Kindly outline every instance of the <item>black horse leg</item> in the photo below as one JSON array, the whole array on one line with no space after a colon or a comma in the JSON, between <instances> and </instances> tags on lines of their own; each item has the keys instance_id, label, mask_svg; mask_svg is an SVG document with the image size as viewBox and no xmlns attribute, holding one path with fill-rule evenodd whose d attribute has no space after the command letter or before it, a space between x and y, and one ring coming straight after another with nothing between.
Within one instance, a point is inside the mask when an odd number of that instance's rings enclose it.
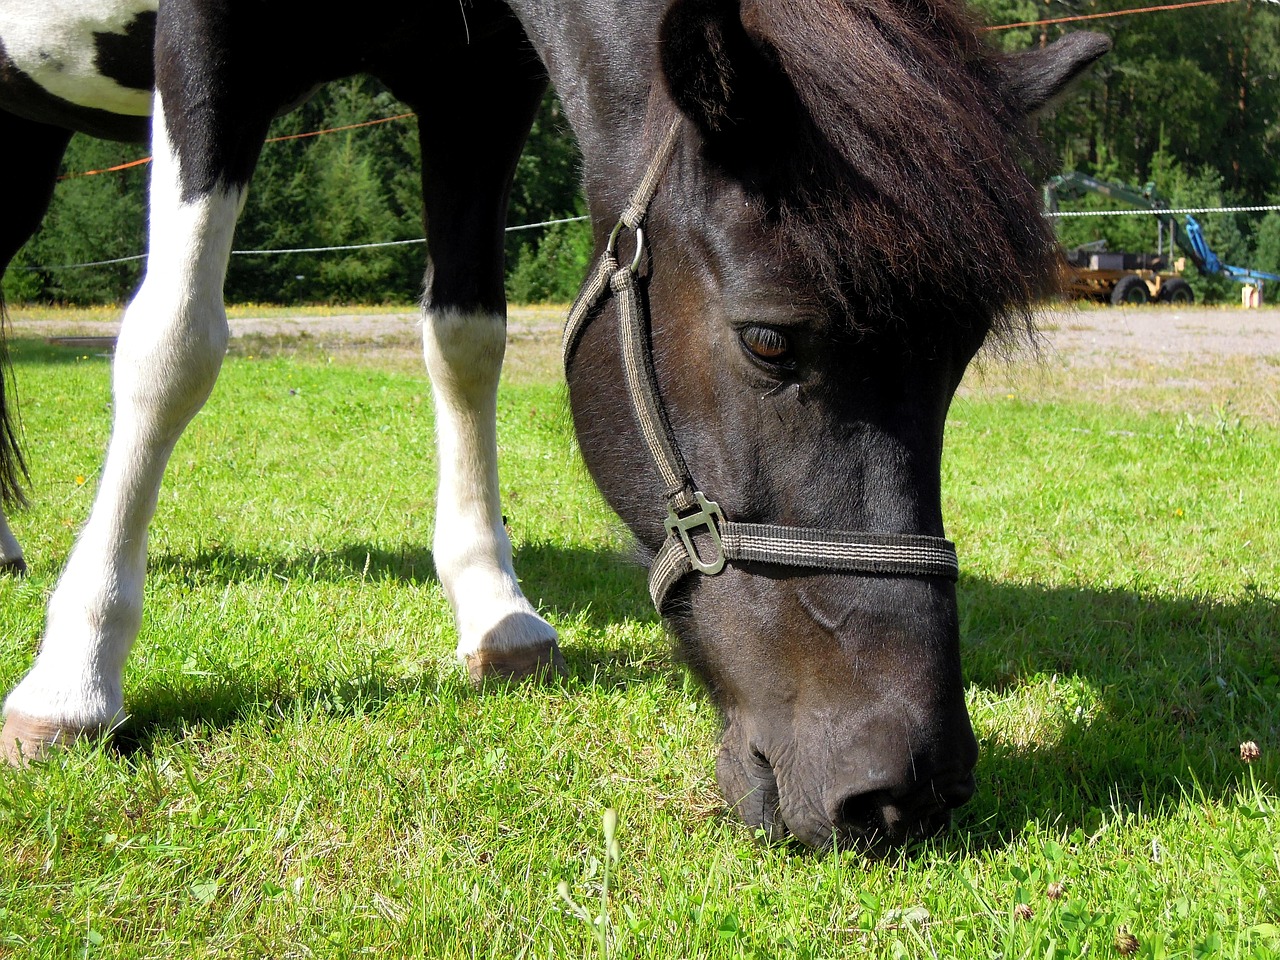
<instances>
[{"instance_id":1,"label":"black horse leg","mask_svg":"<svg viewBox=\"0 0 1280 960\"><path fill-rule=\"evenodd\" d=\"M419 114L428 251L424 308L424 353L432 384L436 414L439 472L433 553L437 573L454 609L459 639L457 653L476 683L488 677L519 678L557 669L561 662L554 630L537 612L519 589L499 499L496 433L496 393L506 340L503 248L507 203L516 163L546 83L540 69L522 49L523 39L513 21L510 36L494 36L436 61L431 97L392 82L394 92L413 105Z\"/></svg>"},{"instance_id":2,"label":"black horse leg","mask_svg":"<svg viewBox=\"0 0 1280 960\"><path fill-rule=\"evenodd\" d=\"M15 254L37 230L50 203L61 160L71 136L70 131L29 121L0 111L0 143L8 145L6 161L10 182L18 186L6 198L6 215L0 218L0 278L4 274ZM4 303L0 294L0 573L25 573L26 566L21 548L9 527L2 507L22 503L21 480L26 476L26 470L19 444L16 417L16 398L4 345Z\"/></svg>"}]
</instances>

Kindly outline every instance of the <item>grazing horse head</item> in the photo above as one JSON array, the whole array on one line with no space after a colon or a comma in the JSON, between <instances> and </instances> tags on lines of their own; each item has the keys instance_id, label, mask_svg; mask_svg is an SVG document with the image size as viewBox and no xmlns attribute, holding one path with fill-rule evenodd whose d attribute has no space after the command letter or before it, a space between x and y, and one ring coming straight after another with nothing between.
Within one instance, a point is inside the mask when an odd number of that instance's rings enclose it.
<instances>
[{"instance_id":1,"label":"grazing horse head","mask_svg":"<svg viewBox=\"0 0 1280 960\"><path fill-rule=\"evenodd\" d=\"M646 105L652 131L675 119L668 158L651 135L647 173L662 180L647 194L635 298L647 315L644 390L655 392L679 466L667 471L643 434L655 432L626 385L627 336L618 334L608 293L590 294L568 364L572 406L584 456L601 490L659 564L684 550L664 526L675 489L687 485L720 507L716 516L676 502L671 514L690 518L697 560L722 560L716 537L740 539L737 530L773 530L779 546L662 584L654 595L692 669L704 680L726 723L717 770L724 797L748 823L816 845L851 842L876 848L935 832L971 794L977 749L963 699L954 577L928 563L916 569L794 560L787 546L801 536L816 553L839 554L848 541L930 548L944 543L939 487L944 417L966 366L987 337L1013 333L1056 276L1054 245L1027 172L1026 117L1108 47L1100 37L1079 36L1011 61L986 50L959 9L939 2L676 0L661 21L661 90ZM636 184L636 170L620 163L611 181Z\"/></svg>"}]
</instances>

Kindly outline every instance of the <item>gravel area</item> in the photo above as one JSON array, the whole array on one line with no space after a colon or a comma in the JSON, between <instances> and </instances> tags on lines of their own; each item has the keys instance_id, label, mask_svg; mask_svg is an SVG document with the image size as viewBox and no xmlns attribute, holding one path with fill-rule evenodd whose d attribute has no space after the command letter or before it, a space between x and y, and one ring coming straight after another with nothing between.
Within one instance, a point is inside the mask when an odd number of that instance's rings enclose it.
<instances>
[{"instance_id":1,"label":"gravel area","mask_svg":"<svg viewBox=\"0 0 1280 960\"><path fill-rule=\"evenodd\" d=\"M1217 358L1260 356L1280 356L1280 306L1251 310L1229 307L1204 307L1092 308L1046 312L1040 319L1049 353L1068 356L1073 362L1093 366L1110 366L1136 360L1202 361Z\"/></svg>"},{"instance_id":2,"label":"gravel area","mask_svg":"<svg viewBox=\"0 0 1280 960\"><path fill-rule=\"evenodd\" d=\"M1280 355L1280 306L1247 311L1236 306L1210 307L1183 307L1054 309L1045 312L1038 318L1049 354L1069 355L1074 361L1094 365L1110 365L1126 359L1166 359L1175 360ZM234 318L229 322L233 336L307 337L367 343L402 342L417 338L418 314L412 310L401 313L348 314L325 316ZM50 319L22 319L21 308L14 309L10 327L16 335L59 336L113 336L118 326L116 322ZM520 307L512 309L509 327L513 340L558 338L563 315L563 307Z\"/></svg>"}]
</instances>

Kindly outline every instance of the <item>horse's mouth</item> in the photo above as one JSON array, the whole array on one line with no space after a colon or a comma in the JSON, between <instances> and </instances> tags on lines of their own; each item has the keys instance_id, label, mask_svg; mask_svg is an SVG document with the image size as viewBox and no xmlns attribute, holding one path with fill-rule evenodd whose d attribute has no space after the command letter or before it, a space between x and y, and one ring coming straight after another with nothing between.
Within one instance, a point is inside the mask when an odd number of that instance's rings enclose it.
<instances>
[{"instance_id":1,"label":"horse's mouth","mask_svg":"<svg viewBox=\"0 0 1280 960\"><path fill-rule=\"evenodd\" d=\"M851 850L877 859L941 835L951 825L954 809L964 804L974 793L974 779L969 772L935 779L896 790L849 790L841 800L825 805L819 798L826 790L797 784L781 786L774 766L760 749L752 747L739 753L726 740L717 763L717 774L723 795L732 812L769 844L793 839L814 850Z\"/></svg>"}]
</instances>

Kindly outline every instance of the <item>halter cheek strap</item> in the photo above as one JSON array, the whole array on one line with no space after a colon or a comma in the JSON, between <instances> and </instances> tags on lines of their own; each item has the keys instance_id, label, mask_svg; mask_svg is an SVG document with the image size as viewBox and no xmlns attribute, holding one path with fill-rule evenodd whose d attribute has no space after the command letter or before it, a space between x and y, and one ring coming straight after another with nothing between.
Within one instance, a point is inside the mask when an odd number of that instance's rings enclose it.
<instances>
[{"instance_id":1,"label":"halter cheek strap","mask_svg":"<svg viewBox=\"0 0 1280 960\"><path fill-rule=\"evenodd\" d=\"M649 323L639 295L637 275L645 250L644 220L678 142L681 124L677 119L669 128L613 232L606 249L569 312L561 344L566 368L576 345L595 309L612 294L618 305L619 321L617 330L629 397L650 455L660 475L668 511L665 525L668 535L650 567L649 593L660 614L672 587L694 572L713 576L721 572L729 561L752 561L793 567L875 575L958 577L958 561L954 545L944 538L922 535L837 531L770 524L738 523L726 519L720 507L697 487L681 454L662 403L649 344ZM629 264L620 265L617 258L618 239L625 228L635 235L635 256Z\"/></svg>"}]
</instances>

